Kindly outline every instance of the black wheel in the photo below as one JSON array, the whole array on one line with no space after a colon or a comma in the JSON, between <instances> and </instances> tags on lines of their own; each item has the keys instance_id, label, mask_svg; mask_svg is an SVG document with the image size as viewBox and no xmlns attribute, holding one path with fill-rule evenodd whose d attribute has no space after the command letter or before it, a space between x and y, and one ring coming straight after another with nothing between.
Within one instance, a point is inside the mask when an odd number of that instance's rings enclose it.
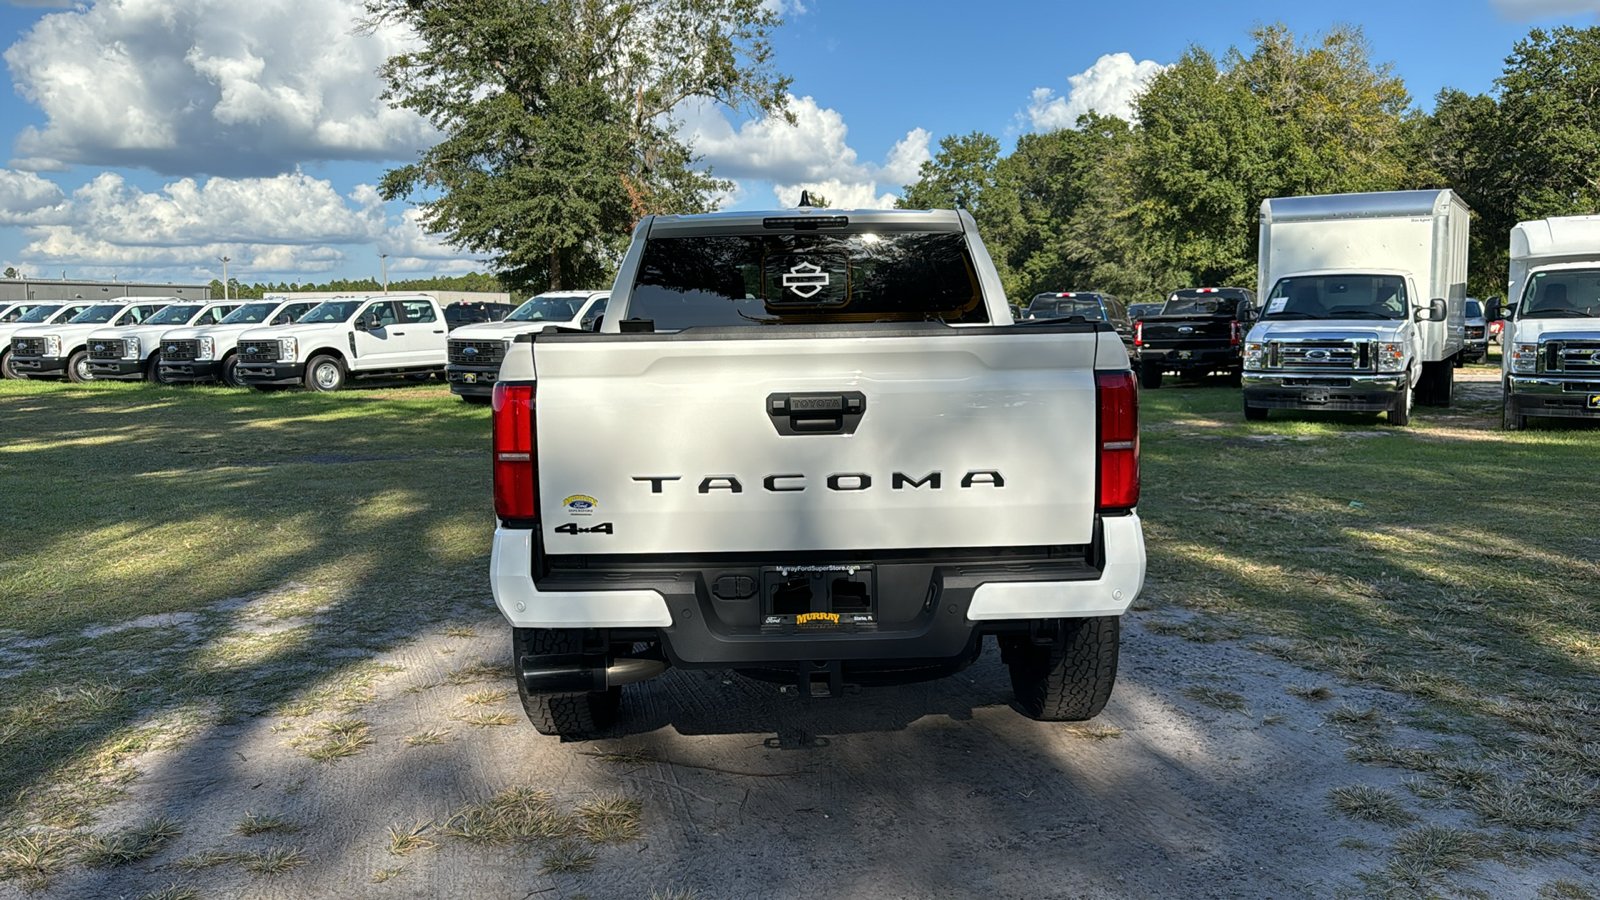
<instances>
[{"instance_id":1,"label":"black wheel","mask_svg":"<svg viewBox=\"0 0 1600 900\"><path fill-rule=\"evenodd\" d=\"M332 392L340 390L343 386L346 378L344 368L337 358L329 355L318 355L311 358L306 367L304 375L304 384L307 389L320 392Z\"/></svg>"},{"instance_id":2,"label":"black wheel","mask_svg":"<svg viewBox=\"0 0 1600 900\"><path fill-rule=\"evenodd\" d=\"M1243 382L1243 374L1242 369L1228 371L1225 376L1228 385L1234 387L1241 387Z\"/></svg>"},{"instance_id":3,"label":"black wheel","mask_svg":"<svg viewBox=\"0 0 1600 900\"><path fill-rule=\"evenodd\" d=\"M1508 385L1503 385L1503 419L1502 424L1505 431L1518 431L1527 428L1527 415L1521 414Z\"/></svg>"},{"instance_id":4,"label":"black wheel","mask_svg":"<svg viewBox=\"0 0 1600 900\"><path fill-rule=\"evenodd\" d=\"M1268 408L1251 406L1246 399L1243 405L1244 418L1249 421L1261 421L1268 419Z\"/></svg>"},{"instance_id":5,"label":"black wheel","mask_svg":"<svg viewBox=\"0 0 1600 900\"><path fill-rule=\"evenodd\" d=\"M576 629L534 629L512 628L512 666L520 697L527 717L539 733L567 738L583 738L605 731L615 722L620 707L621 687L616 687L605 691L573 694L534 693L529 691L520 675L520 661L523 656L539 656L581 654L584 649L584 632Z\"/></svg>"},{"instance_id":6,"label":"black wheel","mask_svg":"<svg viewBox=\"0 0 1600 900\"><path fill-rule=\"evenodd\" d=\"M238 378L237 371L237 357L235 353L229 353L222 362L220 379L228 387L246 387L245 383Z\"/></svg>"},{"instance_id":7,"label":"black wheel","mask_svg":"<svg viewBox=\"0 0 1600 900\"><path fill-rule=\"evenodd\" d=\"M8 349L0 352L0 377L9 380L20 380L25 377L14 369L11 351Z\"/></svg>"},{"instance_id":8,"label":"black wheel","mask_svg":"<svg viewBox=\"0 0 1600 900\"><path fill-rule=\"evenodd\" d=\"M1140 367L1139 378L1140 386L1147 389L1156 389L1160 388L1162 381L1162 369L1146 364Z\"/></svg>"},{"instance_id":9,"label":"black wheel","mask_svg":"<svg viewBox=\"0 0 1600 900\"><path fill-rule=\"evenodd\" d=\"M461 395L461 399L466 403L472 405L489 405L493 397L480 395Z\"/></svg>"},{"instance_id":10,"label":"black wheel","mask_svg":"<svg viewBox=\"0 0 1600 900\"><path fill-rule=\"evenodd\" d=\"M167 383L160 373L160 355L157 353L151 355L147 361L145 367L145 380L150 383L163 384Z\"/></svg>"},{"instance_id":11,"label":"black wheel","mask_svg":"<svg viewBox=\"0 0 1600 900\"><path fill-rule=\"evenodd\" d=\"M1117 672L1120 637L1120 619L1117 615L1059 620L1064 640L1048 646L1035 645L1025 637L1009 636L1001 641L1002 657L1009 669L1017 704L1026 715L1040 721L1080 721L1090 719L1102 711L1112 692Z\"/></svg>"},{"instance_id":12,"label":"black wheel","mask_svg":"<svg viewBox=\"0 0 1600 900\"><path fill-rule=\"evenodd\" d=\"M93 381L94 377L89 368L89 358L86 350L80 350L71 354L68 359L66 373L69 380L74 383L85 383Z\"/></svg>"},{"instance_id":13,"label":"black wheel","mask_svg":"<svg viewBox=\"0 0 1600 900\"><path fill-rule=\"evenodd\" d=\"M1388 420L1391 425L1401 427L1409 425L1414 401L1413 392L1411 386L1407 383L1402 385L1401 390L1388 414Z\"/></svg>"}]
</instances>

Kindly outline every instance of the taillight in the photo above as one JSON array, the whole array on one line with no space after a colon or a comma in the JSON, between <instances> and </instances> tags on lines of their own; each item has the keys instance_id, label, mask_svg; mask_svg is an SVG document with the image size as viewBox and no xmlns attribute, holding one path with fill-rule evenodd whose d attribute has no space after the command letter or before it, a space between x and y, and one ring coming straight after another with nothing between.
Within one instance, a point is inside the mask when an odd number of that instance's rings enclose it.
<instances>
[{"instance_id":1,"label":"taillight","mask_svg":"<svg viewBox=\"0 0 1600 900\"><path fill-rule=\"evenodd\" d=\"M503 520L534 521L538 515L537 467L535 449L535 389L534 385L499 383L493 388L492 403L493 490L496 515Z\"/></svg>"},{"instance_id":2,"label":"taillight","mask_svg":"<svg viewBox=\"0 0 1600 900\"><path fill-rule=\"evenodd\" d=\"M1239 321L1235 320L1230 323L1231 329L1230 343L1236 346L1242 343L1242 327Z\"/></svg>"},{"instance_id":3,"label":"taillight","mask_svg":"<svg viewBox=\"0 0 1600 900\"><path fill-rule=\"evenodd\" d=\"M1098 412L1098 489L1097 508L1102 512L1127 510L1137 505L1140 491L1137 392L1135 378L1131 372L1096 373Z\"/></svg>"},{"instance_id":4,"label":"taillight","mask_svg":"<svg viewBox=\"0 0 1600 900\"><path fill-rule=\"evenodd\" d=\"M1135 323L1134 342L1134 347L1142 347L1143 343L1143 330L1144 324L1142 321Z\"/></svg>"}]
</instances>

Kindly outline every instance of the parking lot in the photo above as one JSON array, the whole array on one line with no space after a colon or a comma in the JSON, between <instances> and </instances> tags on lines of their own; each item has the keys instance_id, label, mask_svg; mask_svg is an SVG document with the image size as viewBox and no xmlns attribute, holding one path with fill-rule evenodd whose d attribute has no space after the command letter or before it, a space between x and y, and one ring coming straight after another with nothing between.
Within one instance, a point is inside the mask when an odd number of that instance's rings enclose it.
<instances>
[{"instance_id":1,"label":"parking lot","mask_svg":"<svg viewBox=\"0 0 1600 900\"><path fill-rule=\"evenodd\" d=\"M3 385L0 479L9 552L0 572L0 749L6 770L1 896L392 897L1199 897L1404 896L1581 897L1597 883L1594 696L1600 551L1584 513L1600 496L1586 473L1600 460L1594 430L1579 425L1500 433L1495 369L1462 369L1454 409L1419 409L1411 429L1391 429L1368 415L1285 415L1245 424L1235 389L1205 383L1144 395L1145 516L1152 562L1148 587L1125 626L1121 676L1105 714L1079 726L1032 722L1010 709L1010 684L993 648L961 675L921 685L852 689L841 699L813 699L730 672L676 672L627 690L622 725L599 740L563 743L532 732L510 681L506 635L484 584L489 530L486 416L434 386L364 388L334 396L128 386ZM1529 483L1563 503L1527 503Z\"/></svg>"}]
</instances>

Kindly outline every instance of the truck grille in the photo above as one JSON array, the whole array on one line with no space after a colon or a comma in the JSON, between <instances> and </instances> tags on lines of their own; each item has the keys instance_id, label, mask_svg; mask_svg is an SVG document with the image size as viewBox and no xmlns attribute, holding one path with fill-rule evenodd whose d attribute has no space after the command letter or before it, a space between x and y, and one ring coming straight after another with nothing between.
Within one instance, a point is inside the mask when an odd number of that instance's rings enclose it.
<instances>
[{"instance_id":1,"label":"truck grille","mask_svg":"<svg viewBox=\"0 0 1600 900\"><path fill-rule=\"evenodd\" d=\"M1547 363L1547 370L1580 375L1600 374L1600 340L1566 340L1548 342L1544 358Z\"/></svg>"},{"instance_id":2,"label":"truck grille","mask_svg":"<svg viewBox=\"0 0 1600 900\"><path fill-rule=\"evenodd\" d=\"M93 340L89 346L89 355L91 359L116 360L122 358L124 351L124 341L120 339Z\"/></svg>"},{"instance_id":3,"label":"truck grille","mask_svg":"<svg viewBox=\"0 0 1600 900\"><path fill-rule=\"evenodd\" d=\"M499 340L484 340L450 339L448 343L448 363L453 365L476 366L499 366L505 354L505 343Z\"/></svg>"},{"instance_id":4,"label":"truck grille","mask_svg":"<svg viewBox=\"0 0 1600 900\"><path fill-rule=\"evenodd\" d=\"M280 342L276 340L259 340L246 342L241 341L239 345L237 360L242 363L253 363L274 362L280 357Z\"/></svg>"},{"instance_id":5,"label":"truck grille","mask_svg":"<svg viewBox=\"0 0 1600 900\"><path fill-rule=\"evenodd\" d=\"M1469 340L1480 340L1484 338L1485 334L1485 328L1481 326L1466 326L1466 338Z\"/></svg>"},{"instance_id":6,"label":"truck grille","mask_svg":"<svg viewBox=\"0 0 1600 900\"><path fill-rule=\"evenodd\" d=\"M199 342L193 338L164 341L160 349L161 357L164 362L181 361L192 361L197 358Z\"/></svg>"},{"instance_id":7,"label":"truck grille","mask_svg":"<svg viewBox=\"0 0 1600 900\"><path fill-rule=\"evenodd\" d=\"M43 356L46 342L43 338L15 338L12 343L14 356L35 357Z\"/></svg>"},{"instance_id":8,"label":"truck grille","mask_svg":"<svg viewBox=\"0 0 1600 900\"><path fill-rule=\"evenodd\" d=\"M1275 341L1270 343L1269 368L1338 372L1366 371L1372 369L1373 354L1370 342L1332 339L1313 339L1300 341Z\"/></svg>"}]
</instances>

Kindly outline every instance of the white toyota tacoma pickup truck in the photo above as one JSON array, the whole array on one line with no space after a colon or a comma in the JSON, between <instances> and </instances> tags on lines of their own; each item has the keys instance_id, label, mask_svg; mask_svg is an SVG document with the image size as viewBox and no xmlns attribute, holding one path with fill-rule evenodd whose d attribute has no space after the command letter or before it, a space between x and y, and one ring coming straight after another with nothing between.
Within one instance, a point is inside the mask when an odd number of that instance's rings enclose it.
<instances>
[{"instance_id":1,"label":"white toyota tacoma pickup truck","mask_svg":"<svg viewBox=\"0 0 1600 900\"><path fill-rule=\"evenodd\" d=\"M1040 720L1082 720L1100 713L1112 690L1118 660L1119 618L1143 587L1145 556L1140 520L1137 394L1127 352L1108 323L1061 320L1013 324L1003 290L970 215L963 211L845 211L803 208L778 212L648 217L641 222L621 266L600 332L546 330L514 339L493 394L494 540L490 573L496 602L512 627L513 659L526 712L541 733L580 736L605 729L619 710L620 687L675 667L733 669L837 696L846 682L914 681L956 672L978 658L986 636L996 637L1021 710Z\"/></svg>"}]
</instances>

